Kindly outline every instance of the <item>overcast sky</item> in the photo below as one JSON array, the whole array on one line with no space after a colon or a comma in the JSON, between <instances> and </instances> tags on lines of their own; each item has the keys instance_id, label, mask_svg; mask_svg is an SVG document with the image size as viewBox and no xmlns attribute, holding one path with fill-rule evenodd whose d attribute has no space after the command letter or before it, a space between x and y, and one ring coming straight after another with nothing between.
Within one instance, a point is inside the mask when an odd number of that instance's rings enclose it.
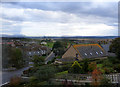
<instances>
[{"instance_id":1,"label":"overcast sky","mask_svg":"<svg viewBox=\"0 0 120 87\"><path fill-rule=\"evenodd\" d=\"M117 36L118 34L118 2L12 2L10 3L2 3L2 10L0 14L1 15L3 15L0 17L0 21L2 21L2 27L0 26L1 31L2 29L2 34L15 35L37 36Z\"/></svg>"}]
</instances>

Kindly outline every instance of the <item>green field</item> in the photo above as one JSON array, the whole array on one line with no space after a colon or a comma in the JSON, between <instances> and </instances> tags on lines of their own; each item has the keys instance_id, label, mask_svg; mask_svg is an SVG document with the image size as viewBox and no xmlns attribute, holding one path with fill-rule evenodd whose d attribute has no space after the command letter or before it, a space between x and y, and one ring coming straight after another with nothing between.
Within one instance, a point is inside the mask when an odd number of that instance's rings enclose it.
<instances>
[{"instance_id":1,"label":"green field","mask_svg":"<svg viewBox=\"0 0 120 87\"><path fill-rule=\"evenodd\" d=\"M52 48L54 44L54 42L46 42L48 43L44 46L46 46L50 48Z\"/></svg>"}]
</instances>

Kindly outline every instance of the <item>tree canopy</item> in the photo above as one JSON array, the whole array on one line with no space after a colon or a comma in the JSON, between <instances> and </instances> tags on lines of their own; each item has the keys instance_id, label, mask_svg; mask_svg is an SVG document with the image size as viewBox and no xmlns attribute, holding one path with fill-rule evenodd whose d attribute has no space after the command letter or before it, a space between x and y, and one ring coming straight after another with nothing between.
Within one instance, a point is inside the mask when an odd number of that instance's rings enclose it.
<instances>
[{"instance_id":1,"label":"tree canopy","mask_svg":"<svg viewBox=\"0 0 120 87\"><path fill-rule=\"evenodd\" d=\"M111 45L110 46L110 51L116 54L119 59L120 57L120 38L117 38L113 40Z\"/></svg>"},{"instance_id":2,"label":"tree canopy","mask_svg":"<svg viewBox=\"0 0 120 87\"><path fill-rule=\"evenodd\" d=\"M42 57L37 56L39 55L34 55L33 58L32 62L34 62L34 66L39 66L43 64L44 60L44 58Z\"/></svg>"}]
</instances>

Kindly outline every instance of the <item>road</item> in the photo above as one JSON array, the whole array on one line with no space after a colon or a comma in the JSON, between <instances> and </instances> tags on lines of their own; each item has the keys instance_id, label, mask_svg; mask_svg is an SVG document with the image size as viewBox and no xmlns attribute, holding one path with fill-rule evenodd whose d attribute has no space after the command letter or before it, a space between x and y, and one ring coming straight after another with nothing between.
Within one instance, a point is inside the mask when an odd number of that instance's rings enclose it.
<instances>
[{"instance_id":1,"label":"road","mask_svg":"<svg viewBox=\"0 0 120 87\"><path fill-rule=\"evenodd\" d=\"M45 64L48 64L46 63L50 61L55 57L55 53L54 55L53 50L47 57L45 60Z\"/></svg>"},{"instance_id":2,"label":"road","mask_svg":"<svg viewBox=\"0 0 120 87\"><path fill-rule=\"evenodd\" d=\"M3 74L1 75L0 76L1 79L2 77L2 84L3 84L10 81L11 77L17 76L21 76L21 75L23 71L28 69L30 67L24 67L24 68L14 71L8 71L10 72L6 71L8 72L3 71L5 72L0 72L0 74ZM1 85L1 84L0 83L0 85Z\"/></svg>"}]
</instances>

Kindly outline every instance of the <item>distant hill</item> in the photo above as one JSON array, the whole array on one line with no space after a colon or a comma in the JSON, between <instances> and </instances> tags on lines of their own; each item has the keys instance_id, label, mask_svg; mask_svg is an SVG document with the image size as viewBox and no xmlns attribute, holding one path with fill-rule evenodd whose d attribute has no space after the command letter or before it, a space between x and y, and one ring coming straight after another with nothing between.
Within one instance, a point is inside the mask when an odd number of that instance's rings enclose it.
<instances>
[{"instance_id":1,"label":"distant hill","mask_svg":"<svg viewBox=\"0 0 120 87\"><path fill-rule=\"evenodd\" d=\"M59 38L57 39L62 38L66 38L64 39L71 38L89 38L87 39L92 38L100 38L107 39L108 38L109 39L113 39L119 37L117 36L58 36L60 37L56 36L41 36L35 37L37 36L32 36L18 35L8 35L2 34L4 35L0 35L0 37L11 38L57 38L55 39Z\"/></svg>"}]
</instances>

